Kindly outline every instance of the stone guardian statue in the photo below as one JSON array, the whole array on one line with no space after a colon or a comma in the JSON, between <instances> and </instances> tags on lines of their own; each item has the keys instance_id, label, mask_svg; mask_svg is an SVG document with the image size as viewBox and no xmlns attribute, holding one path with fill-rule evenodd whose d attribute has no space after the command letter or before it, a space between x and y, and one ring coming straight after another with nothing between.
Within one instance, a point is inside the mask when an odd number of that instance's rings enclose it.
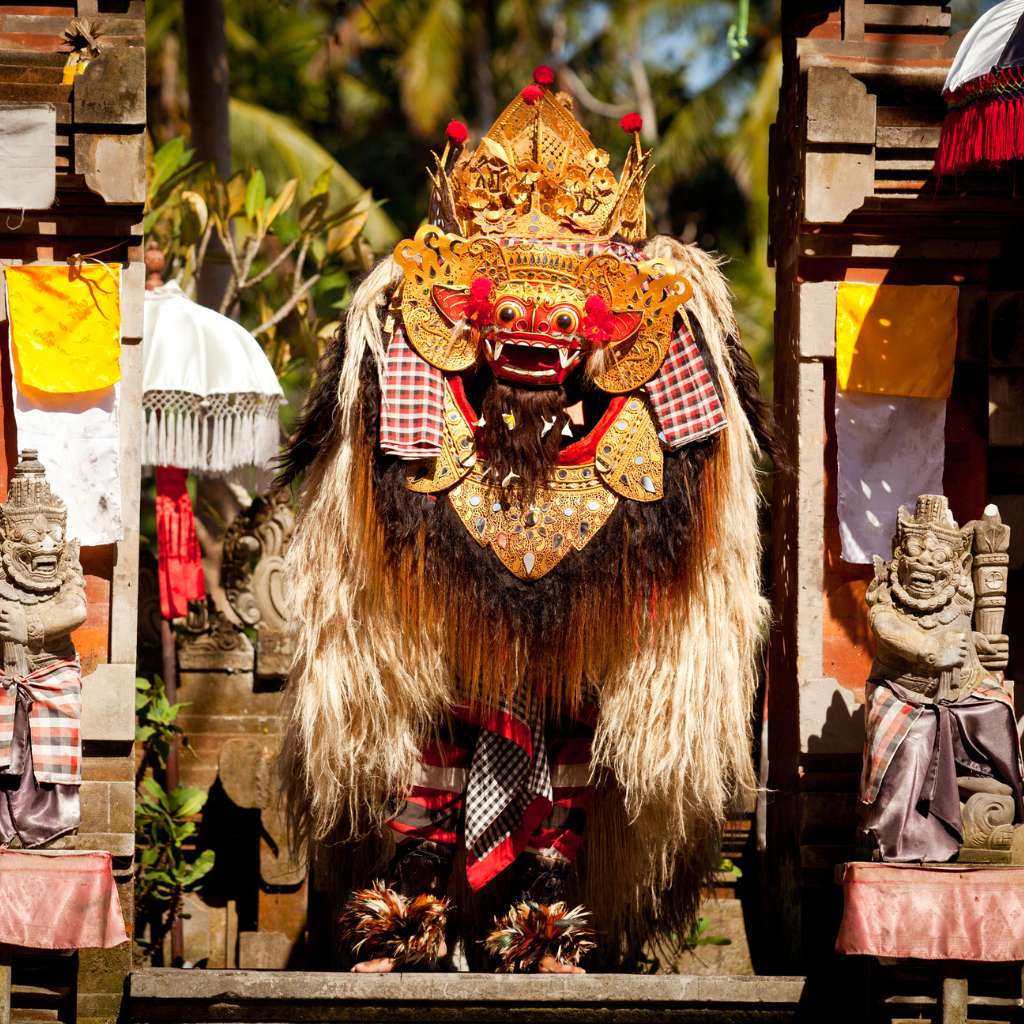
<instances>
[{"instance_id":1,"label":"stone guardian statue","mask_svg":"<svg viewBox=\"0 0 1024 1024\"><path fill-rule=\"evenodd\" d=\"M72 831L79 825L79 787L81 780L81 676L79 662L69 634L86 620L84 581L77 543L66 538L67 506L51 490L36 451L25 449L15 469L6 502L0 505L0 634L3 662L0 678L0 846L38 847Z\"/></svg>"},{"instance_id":2,"label":"stone guardian statue","mask_svg":"<svg viewBox=\"0 0 1024 1024\"><path fill-rule=\"evenodd\" d=\"M921 495L912 516L900 507L890 562L875 558L875 576L866 593L876 652L866 690L867 736L860 796L864 813L863 828L884 861L949 861L968 848L962 859L1008 859L1016 824L1023 822L1021 755L1011 697L1003 682L1009 642L1001 633L1008 559L1009 528L1002 524L995 506L986 507L984 519L958 527L943 495ZM992 857L970 857L970 848L987 848L994 853Z\"/></svg>"}]
</instances>

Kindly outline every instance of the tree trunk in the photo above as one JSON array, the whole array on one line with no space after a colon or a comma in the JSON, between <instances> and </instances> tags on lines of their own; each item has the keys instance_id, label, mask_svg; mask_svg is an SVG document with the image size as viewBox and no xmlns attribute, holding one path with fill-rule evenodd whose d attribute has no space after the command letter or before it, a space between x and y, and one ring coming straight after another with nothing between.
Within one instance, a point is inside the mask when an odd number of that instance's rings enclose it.
<instances>
[{"instance_id":1,"label":"tree trunk","mask_svg":"<svg viewBox=\"0 0 1024 1024\"><path fill-rule=\"evenodd\" d=\"M223 0L183 0L187 59L191 143L197 159L213 163L220 177L225 180L231 175L231 152L229 130L229 73ZM212 243L198 283L197 296L200 303L216 309L226 291L230 277L230 271L221 248Z\"/></svg>"}]
</instances>

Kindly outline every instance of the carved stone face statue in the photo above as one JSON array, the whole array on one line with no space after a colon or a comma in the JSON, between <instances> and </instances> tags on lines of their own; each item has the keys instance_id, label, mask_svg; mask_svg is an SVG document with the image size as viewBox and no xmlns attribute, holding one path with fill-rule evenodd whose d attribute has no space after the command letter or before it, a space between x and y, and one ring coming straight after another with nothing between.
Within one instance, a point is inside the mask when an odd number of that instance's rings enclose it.
<instances>
[{"instance_id":1,"label":"carved stone face statue","mask_svg":"<svg viewBox=\"0 0 1024 1024\"><path fill-rule=\"evenodd\" d=\"M956 576L961 570L960 560L952 545L938 538L929 531L924 536L916 535L909 537L897 552L896 563L899 582L908 594L917 599L929 599L954 586Z\"/></svg>"},{"instance_id":2,"label":"carved stone face statue","mask_svg":"<svg viewBox=\"0 0 1024 1024\"><path fill-rule=\"evenodd\" d=\"M46 592L58 589L60 583L58 569L65 542L63 517L40 512L29 516L7 516L7 530L0 551L4 568L9 578L22 587L33 592Z\"/></svg>"},{"instance_id":3,"label":"carved stone face statue","mask_svg":"<svg viewBox=\"0 0 1024 1024\"><path fill-rule=\"evenodd\" d=\"M2 540L0 544L0 560L7 580L23 590L36 594L52 594L61 588L61 565L66 546L66 509L62 501L52 493L46 480L43 465L38 462L35 451L26 448L12 478L7 501L0 505L0 523L2 527Z\"/></svg>"},{"instance_id":4,"label":"carved stone face statue","mask_svg":"<svg viewBox=\"0 0 1024 1024\"><path fill-rule=\"evenodd\" d=\"M920 497L912 515L900 508L892 560L889 565L889 581L894 597L907 608L919 612L935 611L948 605L959 591L966 596L974 597L970 577L971 556L968 539L952 518L944 497L925 495Z\"/></svg>"}]
</instances>

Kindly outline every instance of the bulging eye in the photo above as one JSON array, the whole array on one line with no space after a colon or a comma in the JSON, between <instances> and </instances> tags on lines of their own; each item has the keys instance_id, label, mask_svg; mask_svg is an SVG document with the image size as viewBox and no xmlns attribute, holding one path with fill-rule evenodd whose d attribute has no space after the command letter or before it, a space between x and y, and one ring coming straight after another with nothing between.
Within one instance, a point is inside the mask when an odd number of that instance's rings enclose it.
<instances>
[{"instance_id":1,"label":"bulging eye","mask_svg":"<svg viewBox=\"0 0 1024 1024\"><path fill-rule=\"evenodd\" d=\"M525 309L522 304L514 300L505 299L499 302L496 309L496 317L499 323L510 324L525 314Z\"/></svg>"},{"instance_id":2,"label":"bulging eye","mask_svg":"<svg viewBox=\"0 0 1024 1024\"><path fill-rule=\"evenodd\" d=\"M552 317L552 324L557 331L564 334L574 333L579 325L579 317L577 312L570 308L563 307L554 311Z\"/></svg>"}]
</instances>

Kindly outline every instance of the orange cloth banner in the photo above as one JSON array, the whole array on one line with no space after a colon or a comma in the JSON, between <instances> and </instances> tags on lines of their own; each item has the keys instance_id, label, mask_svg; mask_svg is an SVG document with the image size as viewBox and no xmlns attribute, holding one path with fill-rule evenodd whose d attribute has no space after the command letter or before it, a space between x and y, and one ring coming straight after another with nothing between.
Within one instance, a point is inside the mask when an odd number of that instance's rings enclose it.
<instances>
[{"instance_id":1,"label":"orange cloth banner","mask_svg":"<svg viewBox=\"0 0 1024 1024\"><path fill-rule=\"evenodd\" d=\"M8 311L16 377L20 385L51 393L76 393L101 390L120 380L121 313L120 309L121 269L119 265L87 263L79 267L38 265L14 266L5 268Z\"/></svg>"},{"instance_id":2,"label":"orange cloth banner","mask_svg":"<svg viewBox=\"0 0 1024 1024\"><path fill-rule=\"evenodd\" d=\"M840 390L869 394L924 398L948 398L951 390L957 337L958 288L954 286L921 286L877 285L843 282L838 287L836 322L836 357L837 385Z\"/></svg>"}]
</instances>

